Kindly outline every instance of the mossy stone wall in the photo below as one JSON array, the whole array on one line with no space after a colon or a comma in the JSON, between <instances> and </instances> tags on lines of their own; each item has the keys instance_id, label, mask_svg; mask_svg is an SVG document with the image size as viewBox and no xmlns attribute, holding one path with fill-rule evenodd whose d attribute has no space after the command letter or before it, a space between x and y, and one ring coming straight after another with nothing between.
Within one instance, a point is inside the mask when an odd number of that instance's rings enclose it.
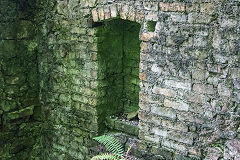
<instances>
[{"instance_id":1,"label":"mossy stone wall","mask_svg":"<svg viewBox=\"0 0 240 160\"><path fill-rule=\"evenodd\" d=\"M0 159L6 160L11 159L39 159L41 151L40 146L40 135L41 117L39 99L39 82L37 52L36 50L37 44L35 37L35 30L36 30L32 15L32 10L27 0L24 3L20 1L1 0L0 3Z\"/></svg>"},{"instance_id":2,"label":"mossy stone wall","mask_svg":"<svg viewBox=\"0 0 240 160\"><path fill-rule=\"evenodd\" d=\"M105 116L110 115L117 113L123 113L137 111L139 107L138 106L138 100L140 88L139 85L139 79L138 75L139 71L140 51L140 44L139 37L140 25L135 22L126 21L119 19L108 21L104 22L102 26L97 27L98 31L97 38L98 36L98 86L99 92L103 93L102 98L98 100L99 106L98 106L100 114L102 113L103 121L105 120Z\"/></svg>"}]
</instances>

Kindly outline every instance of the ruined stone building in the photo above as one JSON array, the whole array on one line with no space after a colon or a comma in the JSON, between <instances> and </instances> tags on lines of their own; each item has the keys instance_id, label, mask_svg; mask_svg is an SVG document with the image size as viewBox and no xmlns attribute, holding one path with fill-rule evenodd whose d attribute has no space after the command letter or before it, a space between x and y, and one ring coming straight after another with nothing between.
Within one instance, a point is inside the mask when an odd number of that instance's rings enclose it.
<instances>
[{"instance_id":1,"label":"ruined stone building","mask_svg":"<svg viewBox=\"0 0 240 160\"><path fill-rule=\"evenodd\" d=\"M240 0L0 0L0 160L88 160L94 153L97 143L91 139L99 135L112 132L121 138L126 146L134 144L131 154L141 160L202 160L240 160L240 4ZM124 115L130 116L137 114L133 121L117 117Z\"/></svg>"}]
</instances>

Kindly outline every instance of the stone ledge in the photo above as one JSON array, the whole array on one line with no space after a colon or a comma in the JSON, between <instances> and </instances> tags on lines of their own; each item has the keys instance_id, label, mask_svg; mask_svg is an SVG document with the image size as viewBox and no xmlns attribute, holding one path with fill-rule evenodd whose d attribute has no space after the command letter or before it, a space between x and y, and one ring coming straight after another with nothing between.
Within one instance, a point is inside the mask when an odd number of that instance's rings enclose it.
<instances>
[{"instance_id":1,"label":"stone ledge","mask_svg":"<svg viewBox=\"0 0 240 160\"><path fill-rule=\"evenodd\" d=\"M125 133L136 136L138 136L139 128L138 126L128 123L129 122L119 120L115 118L108 117L107 116L106 121L105 123L108 128L114 129L122 132Z\"/></svg>"},{"instance_id":2,"label":"stone ledge","mask_svg":"<svg viewBox=\"0 0 240 160\"><path fill-rule=\"evenodd\" d=\"M33 111L34 107L33 105L26 108L22 109L21 110L9 113L7 113L7 114L3 116L4 120L12 120L20 118L27 116L33 115Z\"/></svg>"}]
</instances>

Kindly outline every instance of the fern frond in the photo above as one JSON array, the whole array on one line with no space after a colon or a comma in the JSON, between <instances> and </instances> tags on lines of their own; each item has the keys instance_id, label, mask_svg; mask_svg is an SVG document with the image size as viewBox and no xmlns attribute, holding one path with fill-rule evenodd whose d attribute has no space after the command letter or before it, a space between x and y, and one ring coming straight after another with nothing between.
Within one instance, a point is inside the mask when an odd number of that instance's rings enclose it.
<instances>
[{"instance_id":1,"label":"fern frond","mask_svg":"<svg viewBox=\"0 0 240 160\"><path fill-rule=\"evenodd\" d=\"M122 146L118 140L112 136L107 135L103 135L101 136L92 138L101 144L105 146L107 151L112 153L118 157L122 156L124 154L124 150Z\"/></svg>"},{"instance_id":2,"label":"fern frond","mask_svg":"<svg viewBox=\"0 0 240 160\"><path fill-rule=\"evenodd\" d=\"M120 159L116 158L116 156L112 154L108 153L103 154L99 155L98 155L91 158L91 160L118 160Z\"/></svg>"}]
</instances>

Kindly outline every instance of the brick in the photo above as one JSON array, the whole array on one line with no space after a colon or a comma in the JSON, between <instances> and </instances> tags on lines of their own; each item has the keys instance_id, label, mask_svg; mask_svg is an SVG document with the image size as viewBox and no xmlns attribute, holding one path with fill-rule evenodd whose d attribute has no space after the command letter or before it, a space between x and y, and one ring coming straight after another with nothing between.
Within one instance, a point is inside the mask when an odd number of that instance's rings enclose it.
<instances>
[{"instance_id":1,"label":"brick","mask_svg":"<svg viewBox=\"0 0 240 160\"><path fill-rule=\"evenodd\" d=\"M187 132L188 130L188 126L185 125L185 123L175 122L170 120L164 119L162 119L161 122L161 126L164 128L168 128L174 130L182 131L183 132Z\"/></svg>"},{"instance_id":2,"label":"brick","mask_svg":"<svg viewBox=\"0 0 240 160\"><path fill-rule=\"evenodd\" d=\"M202 104L206 103L208 99L205 95L192 93L189 95L188 94L188 99L190 102Z\"/></svg>"},{"instance_id":3,"label":"brick","mask_svg":"<svg viewBox=\"0 0 240 160\"><path fill-rule=\"evenodd\" d=\"M150 106L146 103L140 102L139 104L139 108L144 111L148 111L146 112L150 111Z\"/></svg>"},{"instance_id":4,"label":"brick","mask_svg":"<svg viewBox=\"0 0 240 160\"><path fill-rule=\"evenodd\" d=\"M148 46L146 42L142 42L141 45L141 50L142 52L146 52L148 48Z\"/></svg>"},{"instance_id":5,"label":"brick","mask_svg":"<svg viewBox=\"0 0 240 160\"><path fill-rule=\"evenodd\" d=\"M158 21L158 12L151 12L151 11L147 13L145 17L146 21Z\"/></svg>"},{"instance_id":6,"label":"brick","mask_svg":"<svg viewBox=\"0 0 240 160\"><path fill-rule=\"evenodd\" d=\"M193 134L179 132L173 131L169 131L168 134L167 138L173 140L183 143L191 145L193 144L194 137Z\"/></svg>"},{"instance_id":7,"label":"brick","mask_svg":"<svg viewBox=\"0 0 240 160\"><path fill-rule=\"evenodd\" d=\"M188 22L191 23L195 23L193 24L197 23L208 24L211 22L212 16L207 14L202 13L192 12L193 13L189 13L188 16Z\"/></svg>"},{"instance_id":8,"label":"brick","mask_svg":"<svg viewBox=\"0 0 240 160\"><path fill-rule=\"evenodd\" d=\"M186 113L178 113L177 116L177 118L181 121L193 122L194 123L203 124L203 120L196 116L197 115Z\"/></svg>"},{"instance_id":9,"label":"brick","mask_svg":"<svg viewBox=\"0 0 240 160\"><path fill-rule=\"evenodd\" d=\"M162 129L158 127L153 127L152 130L153 134L166 138L168 134L166 133L168 133L167 130Z\"/></svg>"},{"instance_id":10,"label":"brick","mask_svg":"<svg viewBox=\"0 0 240 160\"><path fill-rule=\"evenodd\" d=\"M92 10L93 21L96 22L99 20L98 17L98 12L96 8Z\"/></svg>"},{"instance_id":11,"label":"brick","mask_svg":"<svg viewBox=\"0 0 240 160\"><path fill-rule=\"evenodd\" d=\"M104 9L105 16L105 20L106 20L111 18L110 13L110 11L109 6L105 6Z\"/></svg>"},{"instance_id":12,"label":"brick","mask_svg":"<svg viewBox=\"0 0 240 160\"><path fill-rule=\"evenodd\" d=\"M193 87L193 91L198 92L196 93L209 94L214 94L215 93L214 90L213 85L209 85L199 84L194 84Z\"/></svg>"},{"instance_id":13,"label":"brick","mask_svg":"<svg viewBox=\"0 0 240 160\"><path fill-rule=\"evenodd\" d=\"M153 91L153 93L158 94L159 94L169 97L175 97L176 96L176 92L172 90L165 88L158 87L154 86Z\"/></svg>"},{"instance_id":14,"label":"brick","mask_svg":"<svg viewBox=\"0 0 240 160\"><path fill-rule=\"evenodd\" d=\"M184 111L188 111L189 109L189 105L183 102L177 102L171 101L167 99L164 100L164 105L165 107L169 107L177 110Z\"/></svg>"},{"instance_id":15,"label":"brick","mask_svg":"<svg viewBox=\"0 0 240 160\"><path fill-rule=\"evenodd\" d=\"M159 5L161 11L168 12L184 12L185 10L185 4L183 3L179 3L173 2L175 3L160 2Z\"/></svg>"},{"instance_id":16,"label":"brick","mask_svg":"<svg viewBox=\"0 0 240 160\"><path fill-rule=\"evenodd\" d=\"M153 113L160 116L165 117L171 118L172 119L176 119L176 112L173 110L169 108L164 108L160 106L153 106L151 109L151 113Z\"/></svg>"},{"instance_id":17,"label":"brick","mask_svg":"<svg viewBox=\"0 0 240 160\"><path fill-rule=\"evenodd\" d=\"M104 8L102 7L100 8L98 8L98 15L100 20L104 20Z\"/></svg>"},{"instance_id":18,"label":"brick","mask_svg":"<svg viewBox=\"0 0 240 160\"><path fill-rule=\"evenodd\" d=\"M112 5L110 6L111 18L116 18L117 16L117 9L116 5Z\"/></svg>"},{"instance_id":19,"label":"brick","mask_svg":"<svg viewBox=\"0 0 240 160\"><path fill-rule=\"evenodd\" d=\"M96 79L98 74L97 71L91 71L91 73L90 73L92 78Z\"/></svg>"},{"instance_id":20,"label":"brick","mask_svg":"<svg viewBox=\"0 0 240 160\"><path fill-rule=\"evenodd\" d=\"M144 73L139 73L139 76L140 80L146 81L146 74Z\"/></svg>"},{"instance_id":21,"label":"brick","mask_svg":"<svg viewBox=\"0 0 240 160\"><path fill-rule=\"evenodd\" d=\"M200 157L201 156L201 152L200 148L196 148L192 147L190 149L189 147L189 151L188 149L190 155L194 155Z\"/></svg>"},{"instance_id":22,"label":"brick","mask_svg":"<svg viewBox=\"0 0 240 160\"><path fill-rule=\"evenodd\" d=\"M148 141L155 143L159 143L160 138L157 136L149 136L145 135L144 138L147 142Z\"/></svg>"},{"instance_id":23,"label":"brick","mask_svg":"<svg viewBox=\"0 0 240 160\"><path fill-rule=\"evenodd\" d=\"M200 12L211 14L214 13L215 9L215 5L211 3L204 3L200 4Z\"/></svg>"},{"instance_id":24,"label":"brick","mask_svg":"<svg viewBox=\"0 0 240 160\"><path fill-rule=\"evenodd\" d=\"M164 84L167 86L171 87L176 88L187 90L191 90L191 83L187 82L180 82L172 80L165 80Z\"/></svg>"},{"instance_id":25,"label":"brick","mask_svg":"<svg viewBox=\"0 0 240 160\"><path fill-rule=\"evenodd\" d=\"M144 16L144 12L142 11L136 11L136 22L141 23L143 22Z\"/></svg>"},{"instance_id":26,"label":"brick","mask_svg":"<svg viewBox=\"0 0 240 160\"><path fill-rule=\"evenodd\" d=\"M153 38L156 37L157 34L152 32L144 32L143 34L142 32L141 39L141 40L145 41L149 41Z\"/></svg>"},{"instance_id":27,"label":"brick","mask_svg":"<svg viewBox=\"0 0 240 160\"><path fill-rule=\"evenodd\" d=\"M169 21L171 21L179 23L185 23L187 20L187 16L183 13L173 13L169 14L168 22Z\"/></svg>"},{"instance_id":28,"label":"brick","mask_svg":"<svg viewBox=\"0 0 240 160\"><path fill-rule=\"evenodd\" d=\"M185 146L180 144L173 141L164 139L162 143L162 145L168 148L171 148L177 150L181 152L186 152L187 150Z\"/></svg>"},{"instance_id":29,"label":"brick","mask_svg":"<svg viewBox=\"0 0 240 160\"><path fill-rule=\"evenodd\" d=\"M127 4L123 5L122 4L122 9L120 13L121 20L122 19L127 19L128 14L128 10L129 8Z\"/></svg>"},{"instance_id":30,"label":"brick","mask_svg":"<svg viewBox=\"0 0 240 160\"><path fill-rule=\"evenodd\" d=\"M206 79L207 77L206 75L206 71L202 70L193 70L192 73L192 77L193 79L201 81Z\"/></svg>"},{"instance_id":31,"label":"brick","mask_svg":"<svg viewBox=\"0 0 240 160\"><path fill-rule=\"evenodd\" d=\"M196 12L200 11L200 7L199 3L186 3L186 12Z\"/></svg>"},{"instance_id":32,"label":"brick","mask_svg":"<svg viewBox=\"0 0 240 160\"><path fill-rule=\"evenodd\" d=\"M158 11L158 3L156 2L143 2L143 5L145 10L154 11Z\"/></svg>"},{"instance_id":33,"label":"brick","mask_svg":"<svg viewBox=\"0 0 240 160\"><path fill-rule=\"evenodd\" d=\"M219 83L221 84L218 84L217 91L218 89L218 94L222 97L230 97L232 94L232 89L228 87L223 83Z\"/></svg>"},{"instance_id":34,"label":"brick","mask_svg":"<svg viewBox=\"0 0 240 160\"><path fill-rule=\"evenodd\" d=\"M134 9L131 5L130 7L128 16L128 20L133 21L135 21L136 15L135 7Z\"/></svg>"},{"instance_id":35,"label":"brick","mask_svg":"<svg viewBox=\"0 0 240 160\"><path fill-rule=\"evenodd\" d=\"M231 77L234 79L240 78L240 68L232 68L230 72L231 72Z\"/></svg>"},{"instance_id":36,"label":"brick","mask_svg":"<svg viewBox=\"0 0 240 160\"><path fill-rule=\"evenodd\" d=\"M139 119L145 122L149 121L148 120L148 116L147 113L143 111L139 111L138 115Z\"/></svg>"}]
</instances>

